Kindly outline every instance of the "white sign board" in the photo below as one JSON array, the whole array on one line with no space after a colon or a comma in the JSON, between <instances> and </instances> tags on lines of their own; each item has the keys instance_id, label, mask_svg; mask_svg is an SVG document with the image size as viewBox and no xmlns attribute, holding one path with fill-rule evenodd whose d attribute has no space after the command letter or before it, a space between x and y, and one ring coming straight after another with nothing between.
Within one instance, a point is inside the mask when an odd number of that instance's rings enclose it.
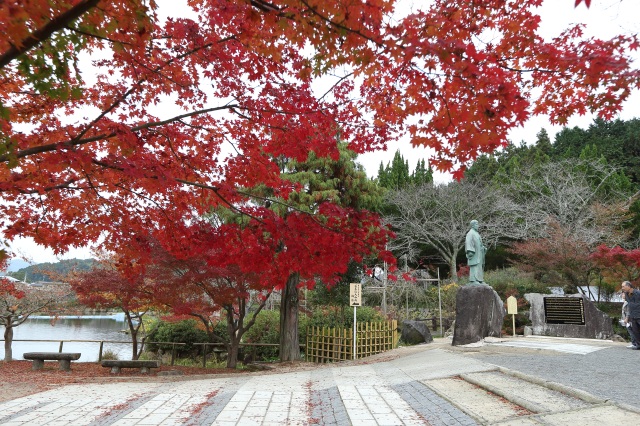
<instances>
[{"instance_id":1,"label":"white sign board","mask_svg":"<svg viewBox=\"0 0 640 426\"><path fill-rule=\"evenodd\" d=\"M350 306L354 306L356 307L361 306L361 284L359 283L351 283L350 286Z\"/></svg>"},{"instance_id":2,"label":"white sign board","mask_svg":"<svg viewBox=\"0 0 640 426\"><path fill-rule=\"evenodd\" d=\"M517 299L513 296L511 296L507 298L507 313L512 315L517 314Z\"/></svg>"}]
</instances>

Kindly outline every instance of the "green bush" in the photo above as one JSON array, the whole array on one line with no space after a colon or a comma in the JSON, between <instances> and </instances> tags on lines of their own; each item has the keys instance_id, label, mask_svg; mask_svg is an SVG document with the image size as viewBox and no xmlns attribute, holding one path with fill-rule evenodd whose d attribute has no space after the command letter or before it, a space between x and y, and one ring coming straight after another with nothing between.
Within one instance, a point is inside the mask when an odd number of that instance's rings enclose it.
<instances>
[{"instance_id":1,"label":"green bush","mask_svg":"<svg viewBox=\"0 0 640 426\"><path fill-rule=\"evenodd\" d=\"M258 343L279 344L279 311L263 311L259 313L253 326L244 334L243 339L244 343ZM246 347L242 350L245 355L251 353L253 359L258 360L271 360L279 358L279 347L264 347Z\"/></svg>"},{"instance_id":2,"label":"green bush","mask_svg":"<svg viewBox=\"0 0 640 426\"><path fill-rule=\"evenodd\" d=\"M440 302L442 306L442 315L446 318L450 317L455 318L456 300L457 293L460 286L455 283L443 283L439 290L437 286L430 286L425 293L426 305L429 311L435 315L439 312Z\"/></svg>"},{"instance_id":3,"label":"green bush","mask_svg":"<svg viewBox=\"0 0 640 426\"><path fill-rule=\"evenodd\" d=\"M191 355L202 351L201 347L194 345L194 343L201 343L208 342L208 336L206 332L198 327L198 323L194 320L182 320L184 321L172 322L162 321L149 337L150 342L170 342L187 343L183 345L176 346L176 356L181 357ZM167 352L172 351L172 345L159 343L149 343L149 350L157 352L159 350Z\"/></svg>"},{"instance_id":4,"label":"green bush","mask_svg":"<svg viewBox=\"0 0 640 426\"><path fill-rule=\"evenodd\" d=\"M524 294L529 293L534 293L549 294L550 292L548 285L534 279L532 274L524 272L512 267L485 272L485 280L498 294L504 300L512 295L518 299L523 298Z\"/></svg>"},{"instance_id":5,"label":"green bush","mask_svg":"<svg viewBox=\"0 0 640 426\"><path fill-rule=\"evenodd\" d=\"M307 326L335 328L349 328L353 327L353 308L348 306L317 306L309 317L305 320L305 330ZM357 322L375 322L386 321L387 319L383 314L373 307L363 306L356 309L356 318Z\"/></svg>"}]
</instances>

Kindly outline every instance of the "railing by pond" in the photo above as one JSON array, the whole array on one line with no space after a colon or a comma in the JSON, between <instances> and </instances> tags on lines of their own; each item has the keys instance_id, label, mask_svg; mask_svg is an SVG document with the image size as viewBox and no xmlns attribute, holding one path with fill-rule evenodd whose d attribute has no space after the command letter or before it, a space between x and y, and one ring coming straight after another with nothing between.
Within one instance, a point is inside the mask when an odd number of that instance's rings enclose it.
<instances>
[{"instance_id":1,"label":"railing by pond","mask_svg":"<svg viewBox=\"0 0 640 426\"><path fill-rule=\"evenodd\" d=\"M58 352L63 352L64 343L99 343L98 356L98 362L102 362L104 343L113 344L124 344L133 345L132 341L97 340L63 340L55 339L51 340L41 339L13 339L12 342L41 342L50 343L54 342L59 344ZM213 354L219 354L226 351L226 345L223 343L214 343L207 342L203 343L193 343L194 346L203 346L202 354L203 353L202 367L205 368L208 354L207 348L213 346ZM144 341L145 345L153 344L156 345L171 345L171 358L170 365L175 365L176 355L176 347L186 345L186 343L176 342L160 342ZM258 343L241 343L239 347L278 347L278 344ZM225 350L216 349L215 347L223 347ZM300 347L304 349L305 344ZM0 342L5 342L1 338Z\"/></svg>"}]
</instances>

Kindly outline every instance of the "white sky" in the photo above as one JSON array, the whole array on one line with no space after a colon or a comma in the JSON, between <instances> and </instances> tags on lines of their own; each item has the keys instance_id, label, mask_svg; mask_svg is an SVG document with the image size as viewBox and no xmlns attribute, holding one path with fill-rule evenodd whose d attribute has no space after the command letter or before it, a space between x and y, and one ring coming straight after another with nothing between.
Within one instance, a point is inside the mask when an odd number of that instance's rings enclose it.
<instances>
[{"instance_id":1,"label":"white sky","mask_svg":"<svg viewBox=\"0 0 640 426\"><path fill-rule=\"evenodd\" d=\"M542 22L541 34L552 39L571 24L578 23L586 24L585 35L607 39L619 34L627 34L640 33L640 2L636 0L592 0L589 10L582 4L574 9L574 0L545 0L541 9ZM387 150L370 153L359 156L357 161L362 163L370 177L376 176L380 163L387 164L398 149L407 160L412 171L419 159L428 157L428 150L422 147L414 148L406 141L399 141L388 146ZM34 263L55 262L61 259L82 258L92 258L90 248L79 248L71 250L62 256L56 257L51 250L37 245L30 239L17 239L10 244L11 251L18 257ZM552 140L557 132L561 130L561 126L551 126L546 117L535 117L527 122L525 126L513 130L510 134L510 140L518 144L521 140L533 144L537 132L544 127L548 132ZM640 117L640 93L636 90L625 104L619 118L626 120ZM570 118L568 126L585 128L594 120L592 115ZM445 182L451 179L449 175L436 174L436 182ZM634 56L640 62L640 54L635 51ZM421 4L425 0L416 0L412 3ZM411 5L411 0L406 0Z\"/></svg>"}]
</instances>

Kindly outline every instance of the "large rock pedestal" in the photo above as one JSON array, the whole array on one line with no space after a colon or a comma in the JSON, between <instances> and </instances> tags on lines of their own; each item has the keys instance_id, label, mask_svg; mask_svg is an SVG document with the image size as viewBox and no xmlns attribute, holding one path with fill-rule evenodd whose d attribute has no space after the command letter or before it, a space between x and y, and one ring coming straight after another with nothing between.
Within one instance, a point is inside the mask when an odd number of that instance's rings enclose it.
<instances>
[{"instance_id":1,"label":"large rock pedestal","mask_svg":"<svg viewBox=\"0 0 640 426\"><path fill-rule=\"evenodd\" d=\"M456 298L456 315L453 340L452 345L456 346L460 345L464 345L480 341L486 337L500 337L504 317L506 313L503 303L499 296L490 286L484 285L477 286L465 286L459 289Z\"/></svg>"}]
</instances>

